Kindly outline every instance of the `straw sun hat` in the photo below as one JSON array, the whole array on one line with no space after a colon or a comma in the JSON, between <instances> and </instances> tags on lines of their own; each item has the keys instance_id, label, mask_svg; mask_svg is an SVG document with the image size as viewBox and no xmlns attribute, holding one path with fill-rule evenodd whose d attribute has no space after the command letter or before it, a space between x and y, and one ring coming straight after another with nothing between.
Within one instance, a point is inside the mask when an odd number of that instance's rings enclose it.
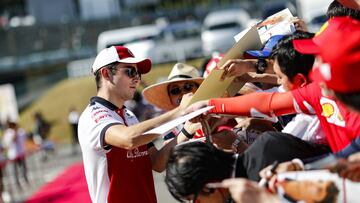
<instances>
[{"instance_id":1,"label":"straw sun hat","mask_svg":"<svg viewBox=\"0 0 360 203\"><path fill-rule=\"evenodd\" d=\"M192 81L200 85L204 79L200 75L198 71L195 67L186 64L180 63L176 63L173 67L168 77L168 80L163 82L152 85L144 89L142 93L145 99L151 104L163 110L167 111L172 109L176 107L171 103L167 88L169 84L176 82L188 81Z\"/></svg>"}]
</instances>

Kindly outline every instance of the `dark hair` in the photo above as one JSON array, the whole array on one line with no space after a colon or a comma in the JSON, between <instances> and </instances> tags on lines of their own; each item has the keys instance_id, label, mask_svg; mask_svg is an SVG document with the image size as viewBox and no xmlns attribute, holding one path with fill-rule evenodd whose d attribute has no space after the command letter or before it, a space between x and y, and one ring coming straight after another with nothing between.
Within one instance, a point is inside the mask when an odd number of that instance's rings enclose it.
<instances>
[{"instance_id":1,"label":"dark hair","mask_svg":"<svg viewBox=\"0 0 360 203\"><path fill-rule=\"evenodd\" d=\"M349 7L344 6L336 0L334 0L329 6L326 14L328 18L338 17L343 16L348 16L354 19L359 20L360 20L360 10L348 8Z\"/></svg>"},{"instance_id":2,"label":"dark hair","mask_svg":"<svg viewBox=\"0 0 360 203\"><path fill-rule=\"evenodd\" d=\"M171 152L168 161L166 171L165 182L172 196L179 201L182 202L181 198L183 198L193 194L196 195L200 192L204 193L203 189L205 185L210 182L217 182L230 177L232 172L233 166L235 159L232 153L228 153L220 150L209 144L197 141L181 144L175 147Z\"/></svg>"},{"instance_id":3,"label":"dark hair","mask_svg":"<svg viewBox=\"0 0 360 203\"><path fill-rule=\"evenodd\" d=\"M335 92L335 95L337 99L346 105L354 109L360 113L360 90L359 92L351 93L343 93Z\"/></svg>"},{"instance_id":4,"label":"dark hair","mask_svg":"<svg viewBox=\"0 0 360 203\"><path fill-rule=\"evenodd\" d=\"M295 50L292 41L295 39L310 39L315 35L312 33L300 31L297 31L291 35L286 36L280 40L274 48L272 52L270 57L276 59L280 67L281 71L288 77L291 82L295 76L300 73L307 77L312 68L314 63L315 57L314 55L306 54L302 54Z\"/></svg>"},{"instance_id":5,"label":"dark hair","mask_svg":"<svg viewBox=\"0 0 360 203\"><path fill-rule=\"evenodd\" d=\"M109 64L101 68L95 72L95 77L96 87L98 91L101 87L101 77L100 70L104 68L107 68L111 71L109 71L113 76L116 72L116 67L118 64L118 62L114 62L114 63Z\"/></svg>"}]
</instances>

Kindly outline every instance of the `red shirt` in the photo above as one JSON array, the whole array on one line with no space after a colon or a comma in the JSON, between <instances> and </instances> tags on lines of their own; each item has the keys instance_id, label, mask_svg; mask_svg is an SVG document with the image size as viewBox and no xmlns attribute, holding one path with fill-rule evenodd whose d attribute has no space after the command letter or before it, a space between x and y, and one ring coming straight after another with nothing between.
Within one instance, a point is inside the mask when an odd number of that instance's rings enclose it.
<instances>
[{"instance_id":1,"label":"red shirt","mask_svg":"<svg viewBox=\"0 0 360 203\"><path fill-rule=\"evenodd\" d=\"M132 203L157 203L156 198L152 173L152 168L146 145L144 145L134 150L127 150L115 147L112 147L111 151L107 153L108 167L108 173L110 181L110 187L108 195L108 203L116 202L123 203L131 202Z\"/></svg>"},{"instance_id":2,"label":"red shirt","mask_svg":"<svg viewBox=\"0 0 360 203\"><path fill-rule=\"evenodd\" d=\"M144 145L132 150L127 150L112 146L111 152L107 153L108 172L110 183L110 187L108 195L108 203L117 202L124 203L128 202L137 203L157 203L156 199L151 161L148 152L147 146ZM128 126L127 116L130 112L125 113L123 109L119 109L115 112L124 120L124 124Z\"/></svg>"},{"instance_id":3,"label":"red shirt","mask_svg":"<svg viewBox=\"0 0 360 203\"><path fill-rule=\"evenodd\" d=\"M341 150L347 146L353 140L360 135L360 115L355 112L348 110L344 105L339 102L323 96L321 92L321 89L318 84L312 83L302 88L291 91L296 101L295 107L298 113L312 114L312 115L316 114L319 119L320 124L324 131L329 144L333 152L337 152Z\"/></svg>"}]
</instances>

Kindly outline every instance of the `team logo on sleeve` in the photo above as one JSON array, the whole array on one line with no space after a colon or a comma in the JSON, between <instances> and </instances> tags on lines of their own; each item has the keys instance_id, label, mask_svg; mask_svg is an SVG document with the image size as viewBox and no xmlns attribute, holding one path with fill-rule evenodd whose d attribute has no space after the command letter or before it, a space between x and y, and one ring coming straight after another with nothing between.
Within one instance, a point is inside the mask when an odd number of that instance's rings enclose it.
<instances>
[{"instance_id":1,"label":"team logo on sleeve","mask_svg":"<svg viewBox=\"0 0 360 203\"><path fill-rule=\"evenodd\" d=\"M327 122L334 124L338 126L345 127L345 121L342 116L340 111L335 101L332 100L324 97L323 96L320 100L320 102L322 109L322 116L324 116L326 118Z\"/></svg>"}]
</instances>

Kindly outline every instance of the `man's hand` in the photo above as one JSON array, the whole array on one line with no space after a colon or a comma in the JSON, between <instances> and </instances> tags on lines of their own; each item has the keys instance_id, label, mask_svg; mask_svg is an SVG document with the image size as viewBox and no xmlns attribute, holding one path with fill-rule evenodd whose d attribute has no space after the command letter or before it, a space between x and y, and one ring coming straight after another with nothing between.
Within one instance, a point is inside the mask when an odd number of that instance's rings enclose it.
<instances>
[{"instance_id":1,"label":"man's hand","mask_svg":"<svg viewBox=\"0 0 360 203\"><path fill-rule=\"evenodd\" d=\"M290 21L292 23L293 23L296 29L297 30L301 31L308 32L308 29L306 24L303 20L298 17L292 17Z\"/></svg>"},{"instance_id":2,"label":"man's hand","mask_svg":"<svg viewBox=\"0 0 360 203\"><path fill-rule=\"evenodd\" d=\"M184 125L185 130L191 134L196 133L197 130L201 129L201 123L194 123L187 121L186 121Z\"/></svg>"},{"instance_id":3,"label":"man's hand","mask_svg":"<svg viewBox=\"0 0 360 203\"><path fill-rule=\"evenodd\" d=\"M193 93L188 93L183 95L179 106L180 106L180 109L185 110L188 106L189 103L193 96Z\"/></svg>"},{"instance_id":4,"label":"man's hand","mask_svg":"<svg viewBox=\"0 0 360 203\"><path fill-rule=\"evenodd\" d=\"M204 107L207 107L208 105L209 100L201 100L203 101L199 101L193 104L186 108L185 113L186 114L193 112L200 109ZM208 114L208 112L204 112L203 114L196 117L190 120L190 122L195 123L201 122L201 120L206 119Z\"/></svg>"},{"instance_id":5,"label":"man's hand","mask_svg":"<svg viewBox=\"0 0 360 203\"><path fill-rule=\"evenodd\" d=\"M176 109L177 113L176 111L175 117L182 116L186 114L187 112L186 110L191 99L193 95L193 93L187 93L189 94L184 94L181 100L180 104Z\"/></svg>"},{"instance_id":6,"label":"man's hand","mask_svg":"<svg viewBox=\"0 0 360 203\"><path fill-rule=\"evenodd\" d=\"M247 60L237 59L231 59L227 61L220 69L224 69L224 72L221 77L221 80L223 80L228 77L232 77L233 76L238 77L250 71L256 71L252 61Z\"/></svg>"},{"instance_id":7,"label":"man's hand","mask_svg":"<svg viewBox=\"0 0 360 203\"><path fill-rule=\"evenodd\" d=\"M353 162L360 162L360 152L358 152L349 156L348 161Z\"/></svg>"},{"instance_id":8,"label":"man's hand","mask_svg":"<svg viewBox=\"0 0 360 203\"><path fill-rule=\"evenodd\" d=\"M285 172L290 171L298 171L303 170L302 165L301 167L298 163L291 161L287 161L289 162L284 162L279 164L276 168L274 172L271 171L272 167L274 166L270 165L261 170L259 174L261 178L263 178L267 179L269 184L268 186L270 191L274 192L276 191L276 187L275 184L277 176L276 174Z\"/></svg>"},{"instance_id":9,"label":"man's hand","mask_svg":"<svg viewBox=\"0 0 360 203\"><path fill-rule=\"evenodd\" d=\"M359 152L349 156L349 158L347 160L343 159L338 159L338 163L335 169L335 170L339 175L341 177L349 179L355 182L360 182L360 152Z\"/></svg>"},{"instance_id":10,"label":"man's hand","mask_svg":"<svg viewBox=\"0 0 360 203\"><path fill-rule=\"evenodd\" d=\"M343 169L338 172L339 176L345 178L349 179L355 182L360 182L360 162L348 162Z\"/></svg>"}]
</instances>

